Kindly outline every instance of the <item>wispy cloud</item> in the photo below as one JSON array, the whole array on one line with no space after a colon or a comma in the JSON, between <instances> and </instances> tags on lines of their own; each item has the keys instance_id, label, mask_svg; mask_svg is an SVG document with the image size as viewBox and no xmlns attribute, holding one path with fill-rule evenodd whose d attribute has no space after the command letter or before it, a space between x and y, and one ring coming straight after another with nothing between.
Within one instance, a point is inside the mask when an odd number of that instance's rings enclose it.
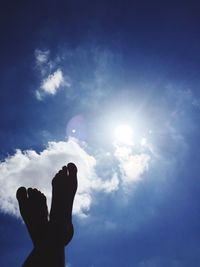
<instances>
[{"instance_id":1,"label":"wispy cloud","mask_svg":"<svg viewBox=\"0 0 200 267\"><path fill-rule=\"evenodd\" d=\"M39 49L36 49L34 53L35 54L36 64L39 65L43 64L48 62L49 60L50 51L48 50L43 50L43 51Z\"/></svg>"},{"instance_id":2,"label":"wispy cloud","mask_svg":"<svg viewBox=\"0 0 200 267\"><path fill-rule=\"evenodd\" d=\"M132 147L130 146L116 146L115 155L119 162L119 166L121 170L122 174L122 180L125 185L138 181L146 170L148 170L149 164L151 159L149 155L145 153L134 153Z\"/></svg>"},{"instance_id":3,"label":"wispy cloud","mask_svg":"<svg viewBox=\"0 0 200 267\"><path fill-rule=\"evenodd\" d=\"M50 59L50 51L48 50L44 50L36 49L34 54L36 62L36 66L40 73L42 81L40 86L36 91L36 97L38 100L42 100L46 95L55 95L61 87L70 87L71 85L68 78L65 77L63 72L59 66L59 62L61 61L57 57L54 61Z\"/></svg>"}]
</instances>

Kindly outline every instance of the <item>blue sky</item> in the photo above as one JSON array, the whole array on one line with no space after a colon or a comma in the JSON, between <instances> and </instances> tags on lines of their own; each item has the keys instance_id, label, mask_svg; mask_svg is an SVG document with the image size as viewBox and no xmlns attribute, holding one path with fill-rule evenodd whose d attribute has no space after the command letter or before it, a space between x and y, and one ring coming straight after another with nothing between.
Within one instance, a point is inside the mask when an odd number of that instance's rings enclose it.
<instances>
[{"instance_id":1,"label":"blue sky","mask_svg":"<svg viewBox=\"0 0 200 267\"><path fill-rule=\"evenodd\" d=\"M76 162L79 170L79 187L74 208L75 237L67 250L67 267L122 267L193 267L200 266L200 213L199 204L200 198L199 163L200 157L198 152L200 111L199 75L200 57L199 4L193 1L93 1L43 1L39 4L32 1L3 1L1 5L0 28L1 35L0 64L1 75L0 84L0 235L0 266L11 267L19 266L31 248L31 243L24 226L20 220L14 191L21 185L36 187L45 192L50 203L51 179L60 167L70 161Z\"/></svg>"}]
</instances>

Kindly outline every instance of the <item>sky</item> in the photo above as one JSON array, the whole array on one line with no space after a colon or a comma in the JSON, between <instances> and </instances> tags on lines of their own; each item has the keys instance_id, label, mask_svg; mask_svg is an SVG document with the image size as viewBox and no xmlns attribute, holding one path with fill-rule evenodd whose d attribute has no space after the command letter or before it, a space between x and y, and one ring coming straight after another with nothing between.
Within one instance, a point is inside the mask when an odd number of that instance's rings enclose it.
<instances>
[{"instance_id":1,"label":"sky","mask_svg":"<svg viewBox=\"0 0 200 267\"><path fill-rule=\"evenodd\" d=\"M199 5L198 1L155 1L101 0L25 1L1 1L0 30L1 37L0 48L0 234L0 267L20 267L32 247L25 225L20 218L15 193L18 186L35 187L44 192L50 206L51 194L51 180L58 170L69 162L73 162L77 165L79 186L74 205L74 220L75 233L74 238L66 250L66 267L73 267L195 267L200 266L200 183L199 172L200 90L200 30Z\"/></svg>"}]
</instances>

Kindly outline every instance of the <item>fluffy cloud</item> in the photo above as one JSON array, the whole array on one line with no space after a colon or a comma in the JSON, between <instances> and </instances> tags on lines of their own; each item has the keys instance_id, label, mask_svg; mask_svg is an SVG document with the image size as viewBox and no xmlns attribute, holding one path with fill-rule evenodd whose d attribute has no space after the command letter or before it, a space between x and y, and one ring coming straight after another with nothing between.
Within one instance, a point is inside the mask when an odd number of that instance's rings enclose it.
<instances>
[{"instance_id":1,"label":"fluffy cloud","mask_svg":"<svg viewBox=\"0 0 200 267\"><path fill-rule=\"evenodd\" d=\"M33 150L29 150L25 151L17 150L15 154L7 158L2 162L0 164L0 209L3 211L11 214L18 215L18 211L17 202L15 198L15 193L18 187L22 186L37 188L44 192L48 200L48 204L50 204L51 192L51 180L57 171L64 165L69 162L75 162L78 168L78 177L79 185L77 194L75 200L74 213L84 217L88 211L92 201L92 190L98 190L108 192L117 189L117 181L115 177L108 181L103 182L100 178L98 178L95 172L95 168L96 162L95 158L86 153L74 139L69 139L68 141L58 142L49 142L47 147L42 152L38 153Z\"/></svg>"},{"instance_id":2,"label":"fluffy cloud","mask_svg":"<svg viewBox=\"0 0 200 267\"><path fill-rule=\"evenodd\" d=\"M79 184L74 206L74 213L80 216L87 216L89 210L96 192L100 192L108 194L119 189L120 184L126 185L137 181L148 167L150 158L148 155L144 154L133 155L131 151L127 148L118 147L115 152L114 156L117 158L120 170L121 170L121 175L116 171L114 171L110 178L102 179L97 175L96 170L97 162L95 158L87 153L80 145L76 139L71 138L67 141L53 142L49 142L46 148L39 153L33 150L21 151L19 148L14 155L7 157L4 161L0 162L0 210L8 213L13 214L18 216L18 208L15 196L17 188L21 186L37 188L43 192L47 196L48 206L50 206L51 196L51 181L57 171L69 162L74 162L78 168L78 182Z\"/></svg>"},{"instance_id":3,"label":"fluffy cloud","mask_svg":"<svg viewBox=\"0 0 200 267\"><path fill-rule=\"evenodd\" d=\"M36 96L38 100L42 100L42 98L46 95L55 95L57 92L61 87L61 86L65 86L70 87L70 83L64 79L64 77L63 73L61 69L57 69L53 74L48 75L48 77L43 80L41 85L39 89L36 92Z\"/></svg>"},{"instance_id":4,"label":"fluffy cloud","mask_svg":"<svg viewBox=\"0 0 200 267\"><path fill-rule=\"evenodd\" d=\"M61 70L59 69L57 70L52 74L47 77L48 78L44 80L41 86L41 90L42 90L46 93L50 94L55 95L60 86L63 84L64 80L63 74Z\"/></svg>"}]
</instances>

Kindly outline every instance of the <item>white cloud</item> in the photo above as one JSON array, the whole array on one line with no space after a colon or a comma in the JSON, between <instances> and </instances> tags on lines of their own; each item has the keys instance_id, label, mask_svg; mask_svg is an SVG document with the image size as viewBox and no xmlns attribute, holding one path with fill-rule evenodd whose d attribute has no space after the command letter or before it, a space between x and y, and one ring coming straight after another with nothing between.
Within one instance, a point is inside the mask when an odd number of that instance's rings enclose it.
<instances>
[{"instance_id":1,"label":"white cloud","mask_svg":"<svg viewBox=\"0 0 200 267\"><path fill-rule=\"evenodd\" d=\"M50 52L49 50L43 50L43 51L39 49L36 49L34 53L35 54L36 64L39 65L43 64L48 62L49 58Z\"/></svg>"},{"instance_id":2,"label":"white cloud","mask_svg":"<svg viewBox=\"0 0 200 267\"><path fill-rule=\"evenodd\" d=\"M119 181L117 173L114 173L112 179L107 181L103 181L105 182L101 184L102 189L104 189L104 191L108 193L114 191L116 191L119 187Z\"/></svg>"},{"instance_id":3,"label":"white cloud","mask_svg":"<svg viewBox=\"0 0 200 267\"><path fill-rule=\"evenodd\" d=\"M141 176L148 168L150 160L150 156L148 154L142 153L138 154L134 154L131 147L129 146L116 146L115 155L119 162L120 167L122 172L122 180L124 184L127 184L132 183L139 180Z\"/></svg>"},{"instance_id":4,"label":"white cloud","mask_svg":"<svg viewBox=\"0 0 200 267\"><path fill-rule=\"evenodd\" d=\"M48 50L44 50L36 49L34 53L35 57L37 70L39 71L42 80L41 83L40 87L36 90L35 94L37 99L41 100L47 95L55 95L62 86L68 87L72 86L71 85L69 81L69 77L65 76L63 72L59 66L60 60L58 57L54 60L50 60L50 51Z\"/></svg>"},{"instance_id":5,"label":"white cloud","mask_svg":"<svg viewBox=\"0 0 200 267\"><path fill-rule=\"evenodd\" d=\"M50 204L51 192L51 180L55 174L61 167L69 162L74 162L78 168L78 181L79 185L77 194L75 200L74 209L74 213L83 216L89 211L92 201L92 191L97 190L105 192L110 192L113 190L117 190L117 178L113 177L110 181L103 181L96 175L95 170L96 160L81 148L79 144L74 139L70 139L67 141L53 142L49 142L47 147L42 152L38 153L33 150L29 150L25 151L17 150L15 154L6 158L4 161L0 163L0 209L7 213L18 215L18 208L15 196L17 188L21 186L37 188L43 192L44 192L48 200L48 204Z\"/></svg>"},{"instance_id":6,"label":"white cloud","mask_svg":"<svg viewBox=\"0 0 200 267\"><path fill-rule=\"evenodd\" d=\"M55 95L62 85L66 84L65 83L62 71L59 69L57 69L54 73L50 75L42 81L42 83L40 87L36 92L36 96L38 100L42 100L43 96L47 94L54 95Z\"/></svg>"},{"instance_id":7,"label":"white cloud","mask_svg":"<svg viewBox=\"0 0 200 267\"><path fill-rule=\"evenodd\" d=\"M43 82L40 88L46 93L48 94L55 95L57 91L64 82L64 79L62 71L59 69L52 74L47 77Z\"/></svg>"},{"instance_id":8,"label":"white cloud","mask_svg":"<svg viewBox=\"0 0 200 267\"><path fill-rule=\"evenodd\" d=\"M57 92L61 87L62 86L70 87L70 83L64 77L62 70L58 69L54 72L54 73L49 75L48 77L43 80L41 85L39 89L36 92L36 96L38 100L42 100L45 94L46 95L55 95Z\"/></svg>"},{"instance_id":9,"label":"white cloud","mask_svg":"<svg viewBox=\"0 0 200 267\"><path fill-rule=\"evenodd\" d=\"M51 194L51 181L57 171L69 162L74 162L78 168L78 182L79 184L74 206L74 213L82 217L87 216L93 201L94 193L97 192L101 192L107 194L120 189L120 177L121 179L121 183L126 186L139 180L142 175L148 168L150 159L149 155L144 153L138 154L133 154L131 147L120 146L116 147L114 155L117 159L121 173L119 173L113 169L112 174L109 179L102 179L97 175L96 170L97 162L95 158L87 153L80 145L76 139L71 138L67 141L53 142L49 142L46 148L39 153L33 150L20 151L20 149L16 150L15 154L8 157L0 163L0 210L11 214L18 215L18 207L15 195L17 188L21 186L37 188L43 192L47 196L48 204L50 206Z\"/></svg>"}]
</instances>

